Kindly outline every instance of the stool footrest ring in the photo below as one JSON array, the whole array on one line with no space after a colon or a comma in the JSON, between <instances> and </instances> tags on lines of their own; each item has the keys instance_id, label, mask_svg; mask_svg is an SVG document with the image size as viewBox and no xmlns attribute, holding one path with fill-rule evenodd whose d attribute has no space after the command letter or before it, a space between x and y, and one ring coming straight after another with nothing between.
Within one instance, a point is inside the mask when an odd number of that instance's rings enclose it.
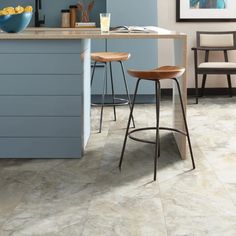
<instances>
[{"instance_id":1,"label":"stool footrest ring","mask_svg":"<svg viewBox=\"0 0 236 236\"><path fill-rule=\"evenodd\" d=\"M131 134L142 131L152 130L156 130L158 128L154 127L143 127L145 128L141 128L135 129L129 132L128 135L129 138L135 141L146 143L152 144L156 144L156 142L143 139L132 136ZM166 127L159 127L159 130L167 130L179 133L183 135L187 136L187 133L183 131L177 129Z\"/></svg>"},{"instance_id":2,"label":"stool footrest ring","mask_svg":"<svg viewBox=\"0 0 236 236\"><path fill-rule=\"evenodd\" d=\"M115 102L114 104L109 102L110 103L104 103L104 106L115 106L113 105L118 106L128 105L129 103L130 102L126 99L120 98L114 98ZM102 103L91 103L92 106L102 106Z\"/></svg>"}]
</instances>

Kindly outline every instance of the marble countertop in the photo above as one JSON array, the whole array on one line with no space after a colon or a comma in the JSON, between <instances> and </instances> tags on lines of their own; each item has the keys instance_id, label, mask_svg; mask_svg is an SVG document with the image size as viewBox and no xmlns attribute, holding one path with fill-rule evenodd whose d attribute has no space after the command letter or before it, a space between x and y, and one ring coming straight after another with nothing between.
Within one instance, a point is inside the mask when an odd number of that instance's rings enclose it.
<instances>
[{"instance_id":1,"label":"marble countertop","mask_svg":"<svg viewBox=\"0 0 236 236\"><path fill-rule=\"evenodd\" d=\"M53 40L62 39L86 39L90 38L90 39L121 38L177 38L181 38L186 37L186 33L181 33L161 28L158 28L158 32L150 33L123 33L111 32L108 34L101 34L100 29L83 29L51 28L45 28L28 28L24 31L20 33L8 33L0 32L0 40L8 40L12 39L17 40L29 39L33 40L42 39L55 39Z\"/></svg>"}]
</instances>

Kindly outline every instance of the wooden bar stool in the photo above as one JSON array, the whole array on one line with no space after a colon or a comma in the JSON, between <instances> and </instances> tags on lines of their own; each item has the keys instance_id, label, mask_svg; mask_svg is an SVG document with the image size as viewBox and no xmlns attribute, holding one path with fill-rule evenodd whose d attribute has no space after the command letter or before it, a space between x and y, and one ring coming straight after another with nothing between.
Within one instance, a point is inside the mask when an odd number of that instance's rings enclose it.
<instances>
[{"instance_id":1,"label":"wooden bar stool","mask_svg":"<svg viewBox=\"0 0 236 236\"><path fill-rule=\"evenodd\" d=\"M195 164L191 144L185 113L180 87L178 80L175 78L182 76L185 71L185 68L178 67L174 66L164 66L153 70L145 71L132 70L128 70L128 73L132 76L138 78L136 85L134 96L129 118L127 127L124 141L119 165L120 171L121 169L122 163L126 145L127 137L128 137L136 141L153 144L155 144L154 168L154 181L156 180L157 164L157 160L160 156L160 145L159 130L168 130L180 133L181 134L187 136L188 143L192 162L193 169L195 169ZM141 80L147 80L155 82L156 106L156 127L147 127L139 129L135 129L131 131L129 131L131 119L133 112L134 106L139 84ZM180 130L172 128L164 127L159 127L160 102L161 86L160 81L165 79L171 79L175 81L179 94L182 113L185 126L185 131ZM156 130L156 138L155 142L139 138L132 136L133 133L140 131L144 131L145 130Z\"/></svg>"},{"instance_id":2,"label":"wooden bar stool","mask_svg":"<svg viewBox=\"0 0 236 236\"><path fill-rule=\"evenodd\" d=\"M131 111L131 101L125 74L124 68L123 61L127 61L130 57L130 53L122 52L94 52L96 53L91 53L91 58L94 62L94 63L91 80L91 88L93 83L95 71L97 63L103 63L104 65L104 70L103 89L101 102L100 104L96 103L91 104L93 105L97 105L101 106L100 122L99 133L100 133L102 129L103 113L104 106L113 106L114 115L114 119L116 122L116 106L125 105L129 105ZM127 99L117 98L115 96L114 85L112 67L112 62L116 62L120 63L121 68L127 97ZM107 75L108 70L107 65L109 62L110 70L111 87L112 97L112 103L106 103L105 105L105 95L107 94L106 89L107 91L107 84L108 80ZM132 115L132 120L134 126L134 120Z\"/></svg>"}]
</instances>

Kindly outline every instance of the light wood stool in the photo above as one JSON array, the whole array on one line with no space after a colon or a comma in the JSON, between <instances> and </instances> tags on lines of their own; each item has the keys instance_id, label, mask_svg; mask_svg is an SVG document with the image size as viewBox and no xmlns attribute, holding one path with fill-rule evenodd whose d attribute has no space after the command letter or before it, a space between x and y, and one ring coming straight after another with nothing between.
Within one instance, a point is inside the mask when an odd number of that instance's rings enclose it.
<instances>
[{"instance_id":1,"label":"light wood stool","mask_svg":"<svg viewBox=\"0 0 236 236\"><path fill-rule=\"evenodd\" d=\"M181 134L187 136L189 147L192 163L193 169L195 169L195 164L191 144L187 123L181 92L179 83L176 78L181 76L185 73L185 68L173 66L164 66L153 70L145 71L132 70L128 70L128 73L132 76L138 78L136 85L134 96L129 118L127 127L124 141L119 165L120 171L121 169L122 163L126 145L127 137L128 137L136 141L153 144L155 145L154 171L154 181L156 180L157 166L157 160L160 156L160 145L159 130L168 130L176 132ZM141 80L145 80L154 81L155 83L156 107L156 127L147 127L133 130L129 131L131 119L132 116L139 84ZM160 102L161 86L160 81L166 79L173 79L176 83L179 94L182 113L185 126L185 131L167 127L159 127ZM156 138L155 142L132 136L133 133L140 131L144 131L146 130L156 130Z\"/></svg>"},{"instance_id":2,"label":"light wood stool","mask_svg":"<svg viewBox=\"0 0 236 236\"><path fill-rule=\"evenodd\" d=\"M113 106L114 115L114 119L116 122L116 106L121 105L129 105L131 110L131 101L125 74L123 62L128 60L130 57L130 53L122 52L94 52L96 53L91 53L91 58L94 62L91 80L91 88L93 83L94 78L95 70L97 63L103 63L104 65L104 73L103 88L102 99L100 104L94 103L91 105L97 105L101 106L100 123L99 131L100 133L102 129L103 113L104 106ZM127 99L117 98L115 96L114 85L112 67L112 62L116 62L120 63L121 68L123 76L124 83L127 97ZM109 62L110 70L111 88L112 94L112 98L113 102L111 103L106 103L105 105L105 100L107 81L107 74L108 70L107 65ZM134 120L132 115L133 126L134 124Z\"/></svg>"}]
</instances>

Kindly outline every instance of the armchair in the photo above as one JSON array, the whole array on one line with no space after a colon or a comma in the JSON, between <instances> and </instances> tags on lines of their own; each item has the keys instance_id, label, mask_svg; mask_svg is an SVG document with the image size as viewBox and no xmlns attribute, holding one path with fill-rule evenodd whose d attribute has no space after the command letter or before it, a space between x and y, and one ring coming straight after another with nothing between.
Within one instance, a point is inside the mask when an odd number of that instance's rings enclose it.
<instances>
[{"instance_id":1,"label":"armchair","mask_svg":"<svg viewBox=\"0 0 236 236\"><path fill-rule=\"evenodd\" d=\"M203 96L207 77L208 74L226 74L227 78L229 90L229 95L232 96L231 74L236 74L236 63L229 62L228 57L228 50L236 50L236 31L224 32L207 32L199 31L196 33L197 39L197 46L191 49L194 51L194 56L195 78L195 88L196 104L198 104L199 93L198 90L198 75L202 75L202 91L201 95ZM222 51L224 56L224 62L209 62L209 55L210 51ZM198 51L205 51L205 61L201 63L198 63Z\"/></svg>"}]
</instances>

